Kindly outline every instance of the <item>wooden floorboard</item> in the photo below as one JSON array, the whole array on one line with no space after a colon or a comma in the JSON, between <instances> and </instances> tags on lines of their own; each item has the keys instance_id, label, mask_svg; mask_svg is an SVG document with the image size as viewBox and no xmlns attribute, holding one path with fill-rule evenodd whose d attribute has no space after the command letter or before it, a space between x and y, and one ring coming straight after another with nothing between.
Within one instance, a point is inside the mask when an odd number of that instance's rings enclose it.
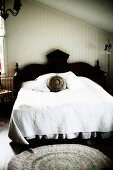
<instances>
[{"instance_id":1,"label":"wooden floorboard","mask_svg":"<svg viewBox=\"0 0 113 170\"><path fill-rule=\"evenodd\" d=\"M9 122L9 118L0 118L0 170L6 170L8 165L8 163L11 159L12 158L16 155L29 148L28 147L28 146L23 145L19 144L16 144L12 142L11 141L8 137L8 130ZM70 140L69 143L78 143L92 147L98 149L105 154L111 159L113 160L113 139L98 140L92 139L94 140ZM34 148L35 147L43 145L63 143L65 143L64 139L59 142L54 141L50 140L48 140L48 142L44 140L38 143L35 141L31 141L30 143L30 147Z\"/></svg>"}]
</instances>

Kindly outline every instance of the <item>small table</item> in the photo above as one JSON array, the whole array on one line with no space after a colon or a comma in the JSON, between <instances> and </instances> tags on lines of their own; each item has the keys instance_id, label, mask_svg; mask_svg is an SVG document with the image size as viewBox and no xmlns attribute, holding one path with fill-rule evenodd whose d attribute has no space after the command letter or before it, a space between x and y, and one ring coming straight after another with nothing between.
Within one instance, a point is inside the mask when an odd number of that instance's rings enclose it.
<instances>
[{"instance_id":1,"label":"small table","mask_svg":"<svg viewBox=\"0 0 113 170\"><path fill-rule=\"evenodd\" d=\"M3 89L1 90L0 91L0 96L1 102L4 102L4 98L8 96L11 96L12 98L12 91L4 89Z\"/></svg>"}]
</instances>

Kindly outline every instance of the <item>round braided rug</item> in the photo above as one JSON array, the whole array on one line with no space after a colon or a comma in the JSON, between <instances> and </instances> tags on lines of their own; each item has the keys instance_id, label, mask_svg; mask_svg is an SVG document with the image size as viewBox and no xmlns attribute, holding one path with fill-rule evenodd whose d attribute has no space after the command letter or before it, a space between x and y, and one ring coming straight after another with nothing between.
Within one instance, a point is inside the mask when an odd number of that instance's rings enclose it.
<instances>
[{"instance_id":1,"label":"round braided rug","mask_svg":"<svg viewBox=\"0 0 113 170\"><path fill-rule=\"evenodd\" d=\"M31 149L27 151L25 151L16 156L10 161L8 166L8 170L98 170L110 168L113 168L113 162L106 156L101 152L98 150L87 146L76 144L63 144L59 145L53 145L38 147L34 149Z\"/></svg>"}]
</instances>

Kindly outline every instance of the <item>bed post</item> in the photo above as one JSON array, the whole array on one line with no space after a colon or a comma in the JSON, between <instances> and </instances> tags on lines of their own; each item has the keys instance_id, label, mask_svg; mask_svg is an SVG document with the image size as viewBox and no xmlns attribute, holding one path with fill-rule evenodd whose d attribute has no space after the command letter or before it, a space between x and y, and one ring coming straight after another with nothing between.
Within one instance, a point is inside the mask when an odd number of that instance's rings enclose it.
<instances>
[{"instance_id":1,"label":"bed post","mask_svg":"<svg viewBox=\"0 0 113 170\"><path fill-rule=\"evenodd\" d=\"M109 90L107 88L107 81L108 77L107 72L104 71L100 69L100 64L98 63L100 63L98 59L96 62L95 68L96 78L97 83L101 85L105 90Z\"/></svg>"},{"instance_id":2,"label":"bed post","mask_svg":"<svg viewBox=\"0 0 113 170\"><path fill-rule=\"evenodd\" d=\"M19 75L20 71L19 64L17 62L15 65L15 71L13 79L14 83L13 81L14 85L14 101L16 99L20 86Z\"/></svg>"}]
</instances>

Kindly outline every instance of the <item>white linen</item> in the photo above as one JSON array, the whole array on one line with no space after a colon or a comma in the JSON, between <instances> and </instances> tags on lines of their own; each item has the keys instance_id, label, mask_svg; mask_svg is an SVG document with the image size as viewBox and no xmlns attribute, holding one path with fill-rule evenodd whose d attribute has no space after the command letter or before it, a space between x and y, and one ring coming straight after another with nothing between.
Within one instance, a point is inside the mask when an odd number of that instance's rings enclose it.
<instances>
[{"instance_id":1,"label":"white linen","mask_svg":"<svg viewBox=\"0 0 113 170\"><path fill-rule=\"evenodd\" d=\"M33 90L35 91L50 92L49 88L48 87L48 81L50 78L51 77L57 75L64 78L66 82L67 86L67 88L72 90L73 89L80 89L82 85L83 88L83 86L81 82L78 78L73 72L69 71L68 72L62 73L50 73L42 75L35 79L37 80L33 81L25 82L23 84L23 87L26 87L28 90L28 88Z\"/></svg>"},{"instance_id":2,"label":"white linen","mask_svg":"<svg viewBox=\"0 0 113 170\"><path fill-rule=\"evenodd\" d=\"M36 135L40 135L38 136L44 135L71 134L75 134L79 132L108 132L113 131L113 97L107 93L104 89L92 81L86 78L82 77L78 78L80 83L81 80L81 88L73 89L74 90L67 89L56 93L52 92L39 92L22 88L19 90L18 96L14 105L10 121L9 132L9 136L13 141L21 143L28 144L25 138L30 138Z\"/></svg>"}]
</instances>

